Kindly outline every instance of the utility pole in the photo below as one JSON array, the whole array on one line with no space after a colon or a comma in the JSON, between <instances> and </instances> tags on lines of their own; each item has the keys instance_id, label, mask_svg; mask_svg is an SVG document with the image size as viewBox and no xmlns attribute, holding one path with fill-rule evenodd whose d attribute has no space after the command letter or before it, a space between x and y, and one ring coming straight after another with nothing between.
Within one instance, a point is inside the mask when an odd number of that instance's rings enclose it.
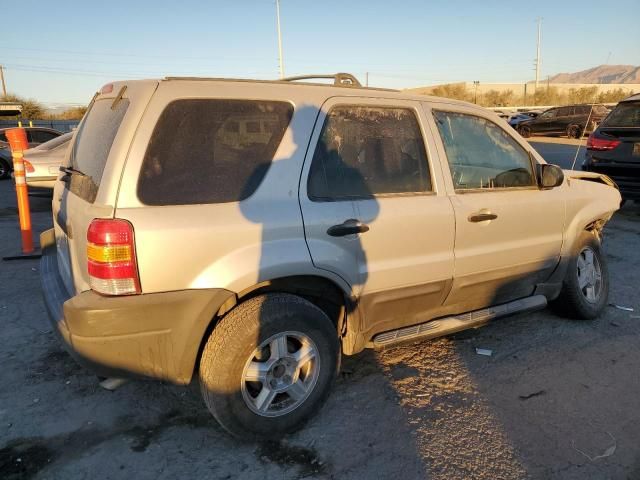
<instances>
[{"instance_id":1,"label":"utility pole","mask_svg":"<svg viewBox=\"0 0 640 480\"><path fill-rule=\"evenodd\" d=\"M473 81L474 87L474 104L477 104L477 89L480 82L478 81Z\"/></svg>"},{"instance_id":2,"label":"utility pole","mask_svg":"<svg viewBox=\"0 0 640 480\"><path fill-rule=\"evenodd\" d=\"M540 65L541 61L540 51L541 47L541 32L542 18L539 17L537 20L538 25L537 32L537 51L535 63L535 88L537 92L539 84Z\"/></svg>"},{"instance_id":3,"label":"utility pole","mask_svg":"<svg viewBox=\"0 0 640 480\"><path fill-rule=\"evenodd\" d=\"M277 27L278 40L279 62L280 77L281 79L285 77L284 69L282 49L281 24L280 26L280 0L276 0Z\"/></svg>"},{"instance_id":4,"label":"utility pole","mask_svg":"<svg viewBox=\"0 0 640 480\"><path fill-rule=\"evenodd\" d=\"M5 81L4 76L3 67L4 66L0 65L0 78L2 85L3 96L6 97L7 94Z\"/></svg>"},{"instance_id":5,"label":"utility pole","mask_svg":"<svg viewBox=\"0 0 640 480\"><path fill-rule=\"evenodd\" d=\"M365 86L368 87L369 85L369 72L366 72L366 74L365 78L366 78L365 82Z\"/></svg>"}]
</instances>

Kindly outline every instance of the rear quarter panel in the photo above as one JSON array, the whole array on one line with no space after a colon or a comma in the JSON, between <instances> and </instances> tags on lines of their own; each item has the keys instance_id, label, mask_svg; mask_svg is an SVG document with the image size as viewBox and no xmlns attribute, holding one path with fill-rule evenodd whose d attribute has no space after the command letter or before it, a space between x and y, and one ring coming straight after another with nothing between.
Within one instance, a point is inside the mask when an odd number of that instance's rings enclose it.
<instances>
[{"instance_id":1,"label":"rear quarter panel","mask_svg":"<svg viewBox=\"0 0 640 480\"><path fill-rule=\"evenodd\" d=\"M137 258L143 293L190 289L219 288L239 292L260 282L290 275L324 275L348 290L348 286L340 279L313 267L304 236L303 224L298 198L298 189L303 162L309 139L320 106L326 97L310 90L286 89L279 85L233 82L189 81L169 81L161 83L150 103L130 150L118 196L116 216L130 221L135 229ZM137 184L147 146L160 115L171 101L188 98L222 98L285 101L294 105L294 115L264 179L253 195L243 201L213 204L152 206L142 204L137 195Z\"/></svg>"}]
</instances>

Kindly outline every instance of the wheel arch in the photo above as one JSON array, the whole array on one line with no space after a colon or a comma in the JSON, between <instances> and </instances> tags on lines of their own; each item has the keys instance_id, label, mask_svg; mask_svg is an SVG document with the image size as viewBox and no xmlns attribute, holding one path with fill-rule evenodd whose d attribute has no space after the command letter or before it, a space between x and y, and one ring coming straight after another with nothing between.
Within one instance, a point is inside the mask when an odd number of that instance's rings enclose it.
<instances>
[{"instance_id":1,"label":"wheel arch","mask_svg":"<svg viewBox=\"0 0 640 480\"><path fill-rule=\"evenodd\" d=\"M344 353L350 353L354 350L351 345L360 324L356 303L351 291L346 289L344 283L319 275L293 275L263 281L248 287L232 295L220 306L211 319L201 337L197 355L195 359L192 375L197 372L205 343L220 320L238 305L259 295L271 293L289 293L306 299L321 309L332 321L336 328L336 333L342 340Z\"/></svg>"}]
</instances>

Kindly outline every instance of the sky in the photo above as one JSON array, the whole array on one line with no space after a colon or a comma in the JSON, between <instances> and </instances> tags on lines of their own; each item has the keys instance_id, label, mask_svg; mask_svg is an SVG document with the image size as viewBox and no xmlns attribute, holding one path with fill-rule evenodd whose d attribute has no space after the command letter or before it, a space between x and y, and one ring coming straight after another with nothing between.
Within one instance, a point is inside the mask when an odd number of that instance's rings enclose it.
<instances>
[{"instance_id":1,"label":"sky","mask_svg":"<svg viewBox=\"0 0 640 480\"><path fill-rule=\"evenodd\" d=\"M367 73L371 86L403 88L461 81L523 83L534 78L537 18L542 17L542 50L541 79L560 72L574 72L606 63L640 65L640 29L636 26L640 0L613 0L605 4L591 0L481 1L281 0L281 20L285 74L351 72L364 83ZM52 106L86 104L102 85L113 80L133 78L160 78L166 76L202 76L271 79L279 76L275 0L180 1L116 0L60 0L56 2L0 0L2 32L0 39L0 64L4 65L8 91Z\"/></svg>"}]
</instances>

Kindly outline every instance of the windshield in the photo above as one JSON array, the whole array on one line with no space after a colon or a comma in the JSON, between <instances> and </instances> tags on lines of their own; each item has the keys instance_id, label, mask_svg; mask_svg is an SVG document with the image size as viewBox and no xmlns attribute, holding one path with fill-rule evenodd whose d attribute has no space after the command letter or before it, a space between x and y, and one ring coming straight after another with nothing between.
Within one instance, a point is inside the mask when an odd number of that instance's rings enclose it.
<instances>
[{"instance_id":1,"label":"windshield","mask_svg":"<svg viewBox=\"0 0 640 480\"><path fill-rule=\"evenodd\" d=\"M611 127L640 127L640 102L619 103L604 121L603 120L602 126Z\"/></svg>"}]
</instances>

